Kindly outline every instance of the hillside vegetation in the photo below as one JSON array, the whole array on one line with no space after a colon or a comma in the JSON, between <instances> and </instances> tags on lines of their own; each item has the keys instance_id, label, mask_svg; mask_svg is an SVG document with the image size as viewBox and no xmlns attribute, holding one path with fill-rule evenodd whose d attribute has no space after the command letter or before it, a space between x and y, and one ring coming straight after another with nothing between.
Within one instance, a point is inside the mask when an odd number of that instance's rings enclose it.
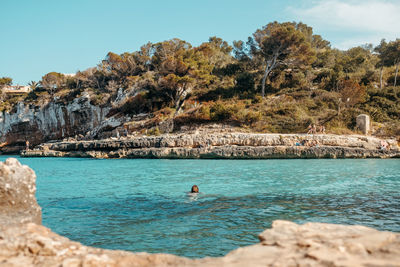
<instances>
[{"instance_id":1,"label":"hillside vegetation","mask_svg":"<svg viewBox=\"0 0 400 267\"><path fill-rule=\"evenodd\" d=\"M283 133L304 132L310 123L324 125L330 133L355 133L355 117L362 113L369 114L374 122L375 134L400 136L400 88L397 76L400 62L400 39L389 42L383 40L376 48L368 44L343 51L331 48L330 43L318 35L313 34L312 28L302 23L283 23L273 22L257 30L245 41L236 41L231 45L216 36L196 47L183 40L173 39L157 43L148 43L142 46L139 51L116 54L111 52L95 67L69 75L53 72L44 75L40 81L29 83L33 91L27 95L1 95L0 110L12 112L15 104L21 101L38 105L54 101L69 102L83 94L89 94L92 104L103 106L112 106L112 114L134 114L149 113L157 123L167 120L173 121L176 129L183 125L215 122L233 125L257 132L278 132ZM9 85L13 81L5 76L0 81L0 85ZM156 124L152 124L153 130L158 131Z\"/></svg>"}]
</instances>

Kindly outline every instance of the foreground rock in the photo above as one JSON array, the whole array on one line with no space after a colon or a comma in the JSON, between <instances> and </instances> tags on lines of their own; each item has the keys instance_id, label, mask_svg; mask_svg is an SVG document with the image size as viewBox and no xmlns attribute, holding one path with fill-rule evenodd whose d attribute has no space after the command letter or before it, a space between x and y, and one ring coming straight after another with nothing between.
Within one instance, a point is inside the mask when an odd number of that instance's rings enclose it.
<instances>
[{"instance_id":1,"label":"foreground rock","mask_svg":"<svg viewBox=\"0 0 400 267\"><path fill-rule=\"evenodd\" d=\"M65 141L41 144L36 150L23 151L21 155L28 157L82 157L105 158L213 158L246 159L295 158L387 158L400 157L400 152L396 140L385 140L391 147L387 149L380 149L381 144L384 140L372 137L352 135L348 136L334 135L276 134L225 133L224 133L217 133L213 134L186 134L133 137L128 138L85 141ZM312 145L298 145L306 141Z\"/></svg>"},{"instance_id":2,"label":"foreground rock","mask_svg":"<svg viewBox=\"0 0 400 267\"><path fill-rule=\"evenodd\" d=\"M361 226L347 226L317 223L311 223L300 225L285 221L275 221L271 228L261 234L259 244L237 249L220 258L191 259L165 254L134 253L121 251L106 250L84 246L79 243L71 241L52 232L48 228L31 223L18 227L10 227L0 233L0 266L140 266L400 266L400 234L379 231Z\"/></svg>"},{"instance_id":3,"label":"foreground rock","mask_svg":"<svg viewBox=\"0 0 400 267\"><path fill-rule=\"evenodd\" d=\"M0 201L1 219L9 223L0 225L0 266L140 266L400 266L400 233L382 232L364 226L347 226L317 223L309 223L301 225L285 221L274 221L271 228L259 235L260 243L235 250L223 257L216 258L191 259L165 254L135 253L100 249L84 246L52 232L46 227L39 225L40 210L32 197L35 190L35 174L26 166L22 166L14 159L10 159L4 164L0 162L0 188L2 203ZM16 201L15 196L22 199L16 207L17 212L23 214L24 221L15 220L16 214L10 207L10 203ZM16 181L10 184L10 179Z\"/></svg>"},{"instance_id":4,"label":"foreground rock","mask_svg":"<svg viewBox=\"0 0 400 267\"><path fill-rule=\"evenodd\" d=\"M400 234L388 232L381 232L371 228L360 226L349 226L319 223L309 223L301 225L286 221L274 221L272 225L272 229L268 229L259 235L260 243L256 245L240 248L226 255L222 260L230 266L244 266L246 262L251 266L400 266Z\"/></svg>"},{"instance_id":5,"label":"foreground rock","mask_svg":"<svg viewBox=\"0 0 400 267\"><path fill-rule=\"evenodd\" d=\"M41 209L36 200L35 196L36 188L35 183L36 179L35 172L27 166L22 166L15 158L9 158L4 163L0 161L0 226L20 224L30 222L41 224Z\"/></svg>"}]
</instances>

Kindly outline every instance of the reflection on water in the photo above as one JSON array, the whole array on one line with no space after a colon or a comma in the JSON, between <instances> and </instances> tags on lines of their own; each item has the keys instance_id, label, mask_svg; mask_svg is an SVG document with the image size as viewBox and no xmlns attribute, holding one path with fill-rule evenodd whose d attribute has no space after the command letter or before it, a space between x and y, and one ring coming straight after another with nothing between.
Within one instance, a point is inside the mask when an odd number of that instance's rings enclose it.
<instances>
[{"instance_id":1,"label":"reflection on water","mask_svg":"<svg viewBox=\"0 0 400 267\"><path fill-rule=\"evenodd\" d=\"M185 202L193 202L198 200L201 193L194 193L188 192L187 195L187 201Z\"/></svg>"},{"instance_id":2,"label":"reflection on water","mask_svg":"<svg viewBox=\"0 0 400 267\"><path fill-rule=\"evenodd\" d=\"M38 176L38 200L43 209L43 223L56 232L87 245L124 250L171 253L191 257L220 256L237 247L256 243L258 234L270 226L273 220L280 219L302 223L311 221L372 226L381 230L400 231L400 160L268 160L264 161L192 160L108 160L68 159L20 159L34 168ZM186 194L193 184L199 184L201 194Z\"/></svg>"}]
</instances>

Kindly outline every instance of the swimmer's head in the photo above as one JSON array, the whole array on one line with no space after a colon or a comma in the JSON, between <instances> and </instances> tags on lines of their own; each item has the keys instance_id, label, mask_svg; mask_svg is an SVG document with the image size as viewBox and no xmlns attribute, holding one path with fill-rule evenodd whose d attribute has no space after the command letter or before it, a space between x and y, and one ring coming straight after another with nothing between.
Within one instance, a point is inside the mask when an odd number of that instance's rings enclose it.
<instances>
[{"instance_id":1,"label":"swimmer's head","mask_svg":"<svg viewBox=\"0 0 400 267\"><path fill-rule=\"evenodd\" d=\"M191 193L199 193L199 189L197 185L193 185L191 189Z\"/></svg>"}]
</instances>

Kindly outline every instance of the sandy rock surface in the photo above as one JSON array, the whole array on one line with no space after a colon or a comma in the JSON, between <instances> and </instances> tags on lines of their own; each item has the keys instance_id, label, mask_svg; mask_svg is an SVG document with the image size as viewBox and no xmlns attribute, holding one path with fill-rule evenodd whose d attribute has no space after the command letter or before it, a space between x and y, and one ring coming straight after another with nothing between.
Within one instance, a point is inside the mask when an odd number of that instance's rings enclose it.
<instances>
[{"instance_id":1,"label":"sandy rock surface","mask_svg":"<svg viewBox=\"0 0 400 267\"><path fill-rule=\"evenodd\" d=\"M36 190L36 176L33 170L26 166L21 165L15 158L9 158L4 162L0 162L0 227L7 225L11 225L30 222L41 224L41 209L36 200L35 194Z\"/></svg>"}]
</instances>

